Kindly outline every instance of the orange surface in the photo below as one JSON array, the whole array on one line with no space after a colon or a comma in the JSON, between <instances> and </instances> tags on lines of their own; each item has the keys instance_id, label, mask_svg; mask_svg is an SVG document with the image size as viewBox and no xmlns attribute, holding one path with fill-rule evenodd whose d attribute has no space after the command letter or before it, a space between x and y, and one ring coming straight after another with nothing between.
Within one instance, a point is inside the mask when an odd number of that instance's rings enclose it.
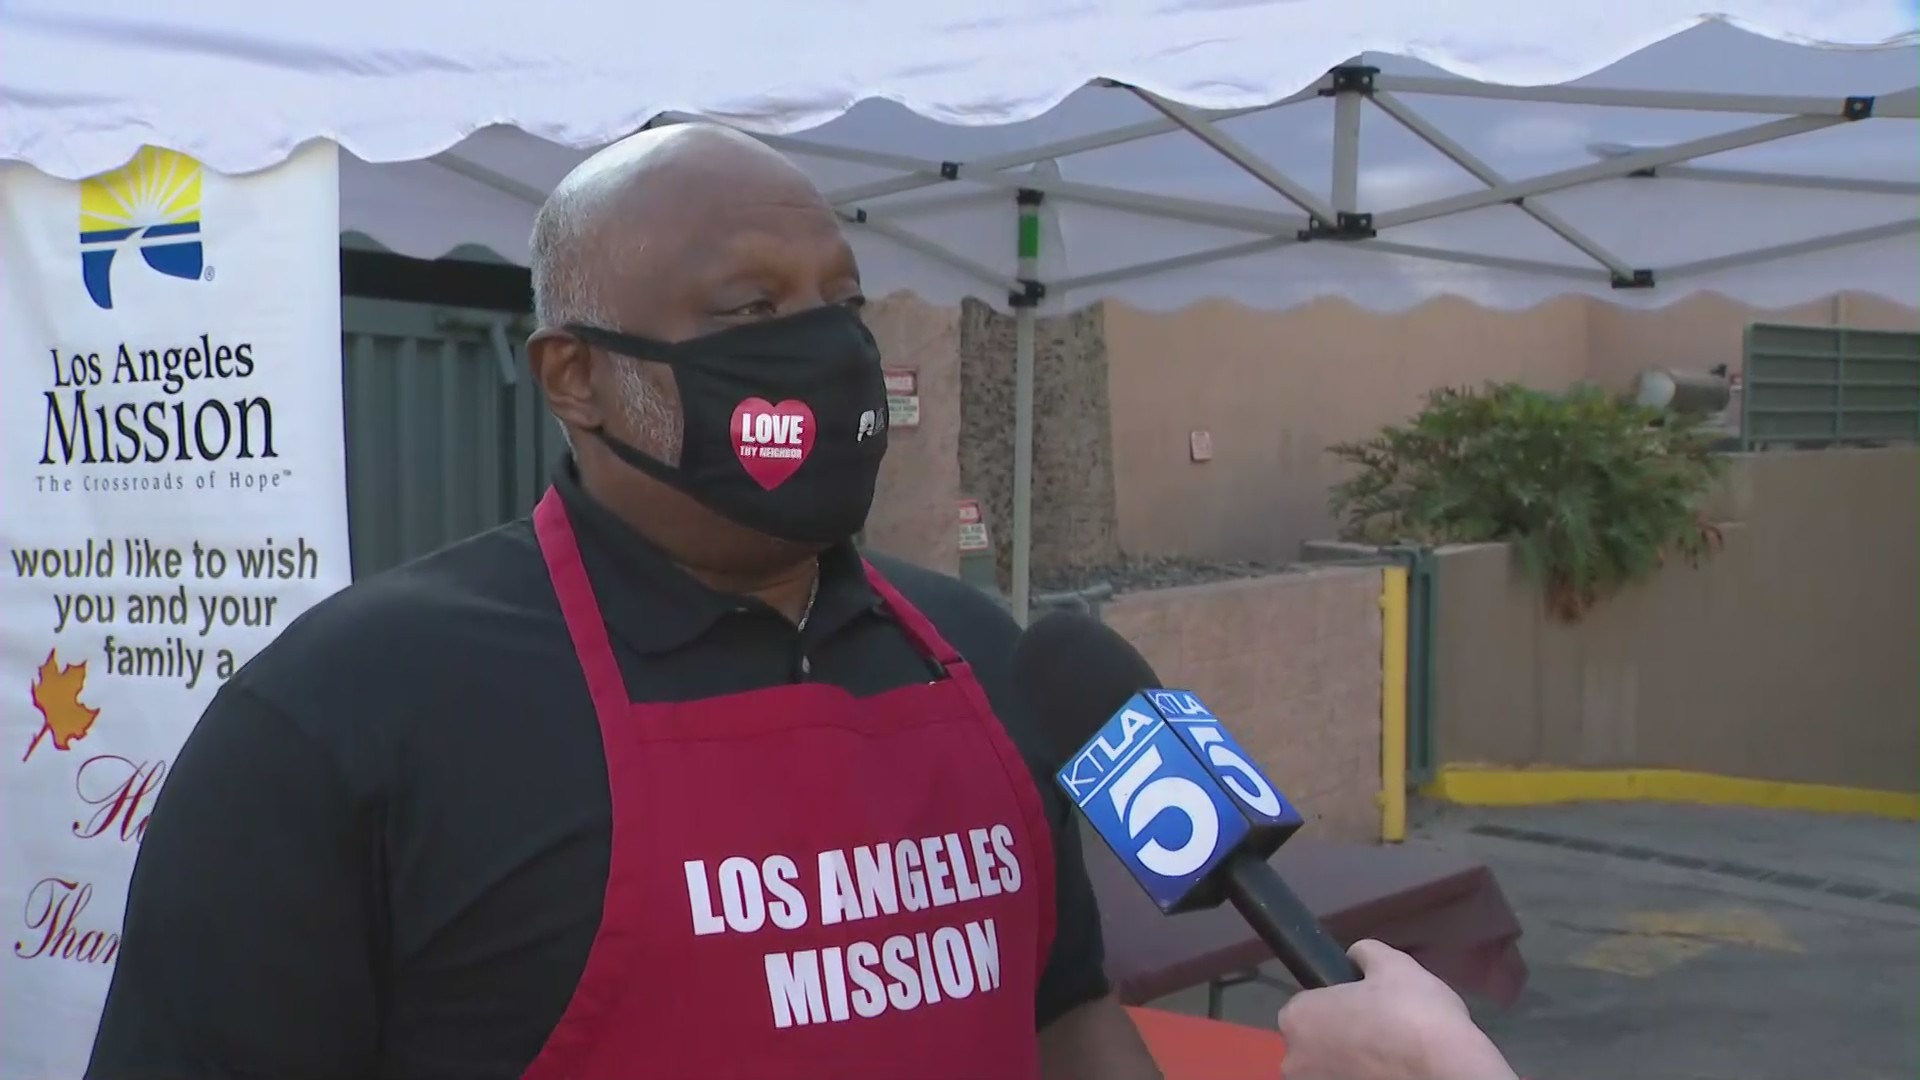
<instances>
[{"instance_id":1,"label":"orange surface","mask_svg":"<svg viewBox=\"0 0 1920 1080\"><path fill-rule=\"evenodd\" d=\"M1128 1012L1139 1028L1166 1080L1276 1080L1284 1052L1284 1042L1276 1032L1151 1009L1129 1007Z\"/></svg>"}]
</instances>

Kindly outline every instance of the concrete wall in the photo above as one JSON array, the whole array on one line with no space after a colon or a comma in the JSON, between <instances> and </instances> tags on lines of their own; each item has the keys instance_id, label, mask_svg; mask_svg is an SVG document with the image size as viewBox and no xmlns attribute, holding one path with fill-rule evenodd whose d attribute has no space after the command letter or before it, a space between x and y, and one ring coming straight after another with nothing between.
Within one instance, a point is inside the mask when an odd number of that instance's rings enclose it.
<instances>
[{"instance_id":1,"label":"concrete wall","mask_svg":"<svg viewBox=\"0 0 1920 1080\"><path fill-rule=\"evenodd\" d=\"M1704 370L1720 363L1739 369L1744 327L1753 320L1920 330L1920 312L1870 297L1842 297L1775 311L1759 311L1717 296L1699 296L1662 309L1638 312L1576 297L1557 300L1524 312L1494 313L1448 298L1396 315L1377 315L1333 299L1282 313L1260 312L1223 302L1204 303L1172 314L1147 314L1110 303L1105 321L1119 544L1126 552L1266 560L1289 560L1303 541L1335 535L1325 493L1343 475L1326 446L1363 437L1417 410L1425 393L1435 387L1510 380L1551 390L1588 380L1624 390L1639 371L1655 365ZM1211 431L1216 458L1203 464L1190 461L1187 435L1196 428Z\"/></svg>"},{"instance_id":2,"label":"concrete wall","mask_svg":"<svg viewBox=\"0 0 1920 1080\"><path fill-rule=\"evenodd\" d=\"M1449 764L1550 765L1577 768L1663 768L1904 792L1920 789L1920 454L1906 448L1769 453L1735 457L1719 507L1727 524L1725 550L1698 570L1677 565L1603 603L1575 625L1546 617L1536 588L1519 574L1503 546L1445 549L1438 558L1435 725L1438 761Z\"/></svg>"},{"instance_id":3,"label":"concrete wall","mask_svg":"<svg viewBox=\"0 0 1920 1080\"><path fill-rule=\"evenodd\" d=\"M1376 841L1380 834L1381 626L1379 569L1346 567L1321 569L1260 578L1120 595L1101 611L1105 621L1139 648L1167 686L1195 688L1214 711L1230 721L1234 735L1308 819L1313 836Z\"/></svg>"}]
</instances>

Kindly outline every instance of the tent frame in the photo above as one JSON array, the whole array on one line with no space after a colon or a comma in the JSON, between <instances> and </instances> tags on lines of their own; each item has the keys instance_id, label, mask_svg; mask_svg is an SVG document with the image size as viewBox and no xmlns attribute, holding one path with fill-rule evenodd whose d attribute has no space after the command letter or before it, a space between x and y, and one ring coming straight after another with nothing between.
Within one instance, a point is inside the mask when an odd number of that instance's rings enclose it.
<instances>
[{"instance_id":1,"label":"tent frame","mask_svg":"<svg viewBox=\"0 0 1920 1080\"><path fill-rule=\"evenodd\" d=\"M942 161L828 145L802 137L755 133L762 142L784 152L884 169L899 175L826 193L848 226L868 230L1004 294L1016 320L1011 608L1023 626L1030 616L1035 321L1049 297L1305 243L1336 242L1363 251L1545 276L1622 289L1649 289L1665 282L1920 232L1920 219L1911 215L1874 226L1657 268L1636 267L1531 198L1588 184L1629 177L1666 177L1693 181L1882 195L1920 196L1920 184L1687 165L1696 159L1870 118L1920 120L1920 86L1890 94L1838 98L1617 89L1571 86L1514 87L1452 78L1390 75L1358 62L1335 68L1310 86L1271 104L1228 110L1198 110L1109 79L1094 84L1133 93L1161 117L972 161ZM1771 119L1711 136L1655 147L1594 147L1594 163L1518 180L1500 173L1420 115L1402 96L1410 94L1576 105L1759 115ZM1297 214L1139 192L1046 175L1047 165L1062 158L1183 130L1298 209ZM1173 257L1044 282L1039 241L1045 204L1056 199L1146 216L1245 231L1256 239ZM961 182L1016 201L1020 226L1012 276L915 234L898 215L870 204L881 198ZM1368 103L1485 185L1483 189L1376 213L1359 208L1360 119ZM1386 230L1498 205L1515 206L1585 256L1591 266L1576 266L1406 244L1380 238ZM1330 198L1324 200L1250 151L1219 126L1224 120L1331 97L1334 111ZM547 195L449 150L429 159L439 166L508 196L538 205ZM706 120L691 114L667 113L648 126Z\"/></svg>"}]
</instances>

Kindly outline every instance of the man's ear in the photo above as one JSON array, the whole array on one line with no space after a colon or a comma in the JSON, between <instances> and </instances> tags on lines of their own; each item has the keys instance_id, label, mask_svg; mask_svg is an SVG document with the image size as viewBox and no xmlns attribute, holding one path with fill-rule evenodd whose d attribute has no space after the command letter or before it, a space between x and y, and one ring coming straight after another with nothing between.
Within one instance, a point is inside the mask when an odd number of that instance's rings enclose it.
<instances>
[{"instance_id":1,"label":"man's ear","mask_svg":"<svg viewBox=\"0 0 1920 1080\"><path fill-rule=\"evenodd\" d=\"M580 430L594 430L602 425L603 419L593 388L592 369L592 350L586 343L560 330L542 328L530 336L526 345L531 373L545 396L551 411L563 425Z\"/></svg>"}]
</instances>

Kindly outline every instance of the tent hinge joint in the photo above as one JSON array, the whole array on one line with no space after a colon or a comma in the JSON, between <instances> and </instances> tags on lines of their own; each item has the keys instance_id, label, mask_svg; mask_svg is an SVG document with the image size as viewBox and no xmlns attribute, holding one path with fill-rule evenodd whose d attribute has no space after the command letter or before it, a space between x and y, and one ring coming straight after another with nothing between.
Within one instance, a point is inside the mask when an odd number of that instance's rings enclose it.
<instances>
[{"instance_id":1,"label":"tent hinge joint","mask_svg":"<svg viewBox=\"0 0 1920 1080\"><path fill-rule=\"evenodd\" d=\"M1656 275L1652 269L1634 269L1628 274L1616 274L1612 277L1611 286L1615 289L1648 289L1656 286Z\"/></svg>"},{"instance_id":2,"label":"tent hinge joint","mask_svg":"<svg viewBox=\"0 0 1920 1080\"><path fill-rule=\"evenodd\" d=\"M1848 121L1856 121L1871 118L1874 113L1876 97L1872 95L1857 95L1846 97L1843 107L1842 116Z\"/></svg>"},{"instance_id":3,"label":"tent hinge joint","mask_svg":"<svg viewBox=\"0 0 1920 1080\"><path fill-rule=\"evenodd\" d=\"M1378 67L1366 65L1343 65L1331 69L1329 73L1330 82L1328 86L1318 91L1320 97L1330 97L1346 93L1354 93L1370 96L1375 92L1375 79L1379 72Z\"/></svg>"},{"instance_id":4,"label":"tent hinge joint","mask_svg":"<svg viewBox=\"0 0 1920 1080\"><path fill-rule=\"evenodd\" d=\"M954 181L959 179L962 163L955 161L942 161L939 166L939 173L941 178L946 181Z\"/></svg>"},{"instance_id":5,"label":"tent hinge joint","mask_svg":"<svg viewBox=\"0 0 1920 1080\"><path fill-rule=\"evenodd\" d=\"M1657 178L1658 172L1656 166L1643 169L1637 170L1627 174L1625 178L1637 178L1652 179Z\"/></svg>"},{"instance_id":6,"label":"tent hinge joint","mask_svg":"<svg viewBox=\"0 0 1920 1080\"><path fill-rule=\"evenodd\" d=\"M1036 207L1042 205L1045 200L1045 192L1039 190L1027 188L1018 188L1016 192L1016 202L1018 206L1027 207Z\"/></svg>"},{"instance_id":7,"label":"tent hinge joint","mask_svg":"<svg viewBox=\"0 0 1920 1080\"><path fill-rule=\"evenodd\" d=\"M1318 218L1311 219L1308 228L1297 231L1297 239L1302 242L1321 240L1350 241L1372 239L1377 236L1371 213L1338 211L1332 224Z\"/></svg>"},{"instance_id":8,"label":"tent hinge joint","mask_svg":"<svg viewBox=\"0 0 1920 1080\"><path fill-rule=\"evenodd\" d=\"M1018 279L1019 289L1009 293L1008 303L1010 308L1016 309L1037 307L1046 295L1046 286L1036 279Z\"/></svg>"}]
</instances>

